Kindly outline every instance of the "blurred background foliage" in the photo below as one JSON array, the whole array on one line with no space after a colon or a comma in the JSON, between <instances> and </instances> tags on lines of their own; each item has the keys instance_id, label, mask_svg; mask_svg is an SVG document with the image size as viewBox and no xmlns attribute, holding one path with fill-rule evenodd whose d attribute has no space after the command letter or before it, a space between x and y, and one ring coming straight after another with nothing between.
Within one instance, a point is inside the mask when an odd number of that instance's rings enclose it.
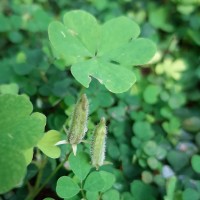
<instances>
[{"instance_id":1,"label":"blurred background foliage","mask_svg":"<svg viewBox=\"0 0 200 200\"><path fill-rule=\"evenodd\" d=\"M81 92L86 92L90 102L90 113L88 138L90 138L92 129L103 115L107 120L108 128L107 155L106 159L114 164L101 167L114 173L117 179L114 188L121 194L121 199L128 200L146 200L147 196L149 200L163 199L168 200L200 200L200 159L199 155L200 141L200 63L199 49L200 43L200 0L103 0L0 0L0 93L24 93L28 95L34 105L34 111L39 111L47 115L47 130L51 129L62 130L63 124L68 124L68 119L77 98ZM91 86L87 89L81 87L72 76L69 70L64 69L62 60L55 60L48 40L47 29L49 23L55 19L62 20L63 13L73 9L83 9L95 15L99 21L103 22L116 16L125 15L136 21L141 26L141 36L151 39L157 44L157 53L153 60L145 66L135 66L133 70L137 75L137 82L128 92L121 94L112 94L96 81L93 80ZM33 161L28 167L27 177L18 188L4 195L0 199L24 199L27 194L27 182L32 182L39 169L38 164ZM42 199L48 195L59 199L55 194L55 183L60 175L66 174L66 170L61 171L51 181L36 199ZM41 182L60 161L59 160L48 159L45 166L45 170ZM62 147L62 157L68 150ZM176 188L173 188L173 179L175 175ZM43 156L39 151L36 156Z\"/></svg>"}]
</instances>

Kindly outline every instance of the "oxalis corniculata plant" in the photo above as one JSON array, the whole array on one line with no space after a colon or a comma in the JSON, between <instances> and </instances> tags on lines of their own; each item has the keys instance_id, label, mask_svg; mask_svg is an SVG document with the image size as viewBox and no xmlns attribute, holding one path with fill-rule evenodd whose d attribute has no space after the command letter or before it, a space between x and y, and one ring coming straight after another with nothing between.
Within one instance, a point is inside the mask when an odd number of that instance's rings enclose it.
<instances>
[{"instance_id":1,"label":"oxalis corniculata plant","mask_svg":"<svg viewBox=\"0 0 200 200\"><path fill-rule=\"evenodd\" d=\"M112 198L119 199L119 195L113 187L115 180L115 176L110 172L100 169L104 162L105 155L106 131L106 119L102 118L92 134L91 151L91 159L86 151L77 148L81 142L91 142L83 140L87 130L87 125L89 105L86 95L82 95L75 106L68 129L63 128L67 134L67 138L63 141L61 138L61 131L51 130L44 134L44 129L46 122L45 115L38 113L32 113L33 107L27 96L14 94L0 94L0 134L1 138L0 149L0 194L5 193L22 183L26 173L26 168L33 158L33 148L36 147L36 151L42 151L46 156L43 162L37 157L39 171L36 182L33 186L27 183L30 192L26 200L34 199L50 180L64 164L69 163L71 173L66 171L69 175L63 176L58 179L56 187L56 191L59 197L69 199L86 199L90 200L99 199L108 199ZM92 77L96 79L107 88L110 92L117 93L121 93L126 91L132 87L136 80L133 66L145 64L153 57L156 51L154 43L147 39L138 37L140 33L140 28L135 22L127 17L123 16L112 19L101 25L94 16L84 11L77 10L68 12L64 15L63 22L55 21L49 25L48 33L54 56L59 60L63 62L67 69L71 65L71 72L75 79L86 88L89 87ZM67 145L71 144L72 152L68 153L65 157L44 182L40 184L43 169L47 161L47 157L54 158L59 158L61 154L59 145Z\"/></svg>"}]
</instances>

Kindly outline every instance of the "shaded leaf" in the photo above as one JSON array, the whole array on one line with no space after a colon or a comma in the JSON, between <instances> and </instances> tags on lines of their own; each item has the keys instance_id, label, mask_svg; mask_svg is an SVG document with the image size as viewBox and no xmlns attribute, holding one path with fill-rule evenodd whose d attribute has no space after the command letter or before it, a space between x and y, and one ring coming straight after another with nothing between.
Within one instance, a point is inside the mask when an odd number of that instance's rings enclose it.
<instances>
[{"instance_id":1,"label":"shaded leaf","mask_svg":"<svg viewBox=\"0 0 200 200\"><path fill-rule=\"evenodd\" d=\"M183 195L183 200L191 200L189 199L195 200L199 200L200 195L199 194L197 191L191 188L187 188L183 193L182 197Z\"/></svg>"},{"instance_id":2,"label":"shaded leaf","mask_svg":"<svg viewBox=\"0 0 200 200\"><path fill-rule=\"evenodd\" d=\"M146 198L147 196L149 200L156 200L155 193L155 192L151 186L143 183L142 181L136 180L131 183L131 192L134 198L134 200L146 200Z\"/></svg>"},{"instance_id":3,"label":"shaded leaf","mask_svg":"<svg viewBox=\"0 0 200 200\"><path fill-rule=\"evenodd\" d=\"M192 166L192 168L193 168L195 172L200 173L200 156L198 155L193 155L192 158L191 162Z\"/></svg>"}]
</instances>

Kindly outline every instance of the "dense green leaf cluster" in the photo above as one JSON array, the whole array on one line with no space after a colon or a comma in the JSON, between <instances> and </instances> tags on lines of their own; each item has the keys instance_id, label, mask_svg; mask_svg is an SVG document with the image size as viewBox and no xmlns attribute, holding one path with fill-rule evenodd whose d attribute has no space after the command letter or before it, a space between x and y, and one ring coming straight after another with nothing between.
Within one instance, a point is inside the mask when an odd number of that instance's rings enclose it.
<instances>
[{"instance_id":1,"label":"dense green leaf cluster","mask_svg":"<svg viewBox=\"0 0 200 200\"><path fill-rule=\"evenodd\" d=\"M153 1L137 0L133 1L125 0L91 0L85 1L61 0L57 1L37 0L15 0L11 1L0 1L0 187L1 199L15 200L22 199L58 199L62 198L79 200L83 198L94 200L99 198L105 200L109 199L138 200L146 199L153 200L163 199L168 200L200 200L200 157L199 153L200 143L200 72L199 51L200 39L199 35L200 27L199 0L185 0ZM77 157L72 154L70 146L65 144L58 146L54 145L61 140L66 140L66 134L62 126L69 128L71 115L77 99L82 93L86 93L89 100L89 109L88 129L84 143L78 144ZM90 151L90 142L96 125L103 116L106 120L108 125L108 135L106 145L106 160L110 164L102 166L97 172L91 165L89 157ZM148 63L130 60L147 56L149 48L142 48L143 53L138 51L140 45L136 45L138 54L131 55L132 46L127 57L121 57L116 45L121 44L117 37L120 33L124 36L132 31L130 27L134 27L134 33L136 41L142 41L138 37L140 27L140 38L156 43L157 49L156 56ZM59 38L49 42L48 31L53 38L62 35L52 35L53 26L59 26L54 30L66 32L69 28L83 34L80 38L70 39ZM66 16L65 12L82 8L83 20L87 15L89 19L85 25L75 23L72 28L72 22L81 19L72 12ZM97 26L105 30L103 38L107 41L108 37L113 43L102 42L102 47L94 48L98 40ZM84 47L78 50L68 46L77 42L77 48L86 36ZM108 85L106 76L114 73L114 85ZM42 113L47 117L46 132L43 137L45 122L44 116L38 112ZM115 34L107 34L106 30L115 30ZM118 68L108 72L106 66ZM130 89L122 94L111 93L108 89L114 92L121 92ZM116 75L125 75L126 81ZM56 45L61 45L64 49L60 50ZM118 23L125 28L118 29ZM125 23L133 25L127 28ZM77 58L77 50L81 56ZM82 71L82 67L88 69ZM94 77L90 81L89 76ZM96 67L94 72L92 66Z\"/></svg>"}]
</instances>

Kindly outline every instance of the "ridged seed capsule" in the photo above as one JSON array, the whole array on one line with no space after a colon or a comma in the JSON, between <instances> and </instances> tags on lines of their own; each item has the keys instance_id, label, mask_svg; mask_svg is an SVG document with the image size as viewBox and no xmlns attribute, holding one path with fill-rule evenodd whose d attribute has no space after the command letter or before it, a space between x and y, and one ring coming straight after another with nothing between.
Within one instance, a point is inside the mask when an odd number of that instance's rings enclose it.
<instances>
[{"instance_id":1,"label":"ridged seed capsule","mask_svg":"<svg viewBox=\"0 0 200 200\"><path fill-rule=\"evenodd\" d=\"M75 107L72 117L71 123L69 128L68 137L68 141L72 146L73 151L74 155L76 155L77 145L78 144L81 142L84 137L87 130L87 122L89 106L88 100L86 95L84 94L83 94L76 104Z\"/></svg>"},{"instance_id":2,"label":"ridged seed capsule","mask_svg":"<svg viewBox=\"0 0 200 200\"><path fill-rule=\"evenodd\" d=\"M106 123L105 118L102 118L100 122L96 127L94 133L91 148L91 155L92 165L98 170L99 167L102 166L105 158L105 147L107 130L106 129Z\"/></svg>"}]
</instances>

